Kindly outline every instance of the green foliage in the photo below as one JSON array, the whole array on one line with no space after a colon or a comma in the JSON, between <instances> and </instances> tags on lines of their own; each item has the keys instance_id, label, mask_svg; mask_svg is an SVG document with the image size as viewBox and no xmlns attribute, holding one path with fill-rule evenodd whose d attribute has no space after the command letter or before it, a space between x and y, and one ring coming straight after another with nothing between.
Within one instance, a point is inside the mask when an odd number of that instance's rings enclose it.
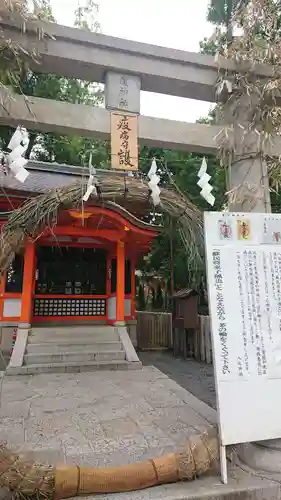
<instances>
[{"instance_id":1,"label":"green foliage","mask_svg":"<svg viewBox=\"0 0 281 500\"><path fill-rule=\"evenodd\" d=\"M37 134L34 143L34 157L39 160L48 161L78 165L83 165L87 164L91 152L92 154L92 161L101 168L107 167L109 152L109 148L106 142L79 136L59 136L49 133L47 134ZM25 88L26 95L35 95L38 97L45 97L58 100L95 106L100 106L103 102L103 92L100 85L75 79L71 79L63 78L52 75L36 75L32 74L30 88ZM91 0L87 0L84 6L79 6L75 12L75 26L90 31L100 31L100 26L96 18L98 11L98 4Z\"/></svg>"},{"instance_id":2,"label":"green foliage","mask_svg":"<svg viewBox=\"0 0 281 500\"><path fill-rule=\"evenodd\" d=\"M154 148L142 147L140 154L140 169L146 174L150 167L152 159L156 157L161 176L162 184L168 184L172 181L179 187L182 192L187 194L191 201L203 210L209 210L210 206L206 202L200 195L200 190L197 185L198 179L197 175L201 165L202 161L204 155ZM213 155L205 155L208 162L208 171L212 178L212 183L214 187L214 194L216 198L215 206L211 209L218 209L224 204L226 200L224 195L225 191L225 187L224 172L219 163ZM209 123L213 120L213 116L205 120L201 120L201 123Z\"/></svg>"},{"instance_id":3,"label":"green foliage","mask_svg":"<svg viewBox=\"0 0 281 500\"><path fill-rule=\"evenodd\" d=\"M158 311L162 309L163 307L163 295L162 288L160 283L158 283L156 292L154 300L153 309Z\"/></svg>"},{"instance_id":4,"label":"green foliage","mask_svg":"<svg viewBox=\"0 0 281 500\"><path fill-rule=\"evenodd\" d=\"M101 167L107 167L109 147L104 141L99 141L84 137L72 136L58 136L52 133L43 134L35 131L30 133L30 142L26 157L40 160L80 165L87 164L90 152L92 152L93 161ZM14 91L25 95L46 98L73 103L81 103L93 106L101 105L103 101L103 91L100 85L71 78L61 77L51 74L36 73L23 66L19 80L15 80L13 85ZM98 31L100 27L96 20L96 15L98 11L98 5L92 0L87 0L84 6L77 9L75 13L75 26L92 31ZM41 18L54 21L49 0L40 0L36 5L36 15ZM0 126L0 147L6 148L13 131L10 127Z\"/></svg>"},{"instance_id":5,"label":"green foliage","mask_svg":"<svg viewBox=\"0 0 281 500\"><path fill-rule=\"evenodd\" d=\"M203 156L190 153L143 147L141 151L140 169L147 174L153 157L157 159L158 167L161 172L162 184L167 184L173 181L179 189L188 196L190 200L204 211L210 210L219 210L226 202L225 190L226 192L224 171L214 156L207 156L208 166L208 172L212 176L211 182L214 187L213 193L214 193L216 200L214 207L210 207L200 195L200 188L197 186L198 178L197 174L200 168ZM170 286L171 266L170 237L173 242L174 265L173 269L175 288L178 289L190 286L197 288L201 282L205 272L203 267L198 271L190 268L189 261L189 255L184 248L175 223L171 231L170 221L162 219L164 229L160 236L154 241L151 254L148 259L142 263L141 268L144 272L154 272L158 275L163 277ZM211 116L200 121L206 123L211 123L213 119L212 113Z\"/></svg>"},{"instance_id":6,"label":"green foliage","mask_svg":"<svg viewBox=\"0 0 281 500\"><path fill-rule=\"evenodd\" d=\"M46 21L54 22L55 20L52 11L50 0L33 0L34 6L34 11L35 15L37 15L39 19Z\"/></svg>"},{"instance_id":7,"label":"green foliage","mask_svg":"<svg viewBox=\"0 0 281 500\"><path fill-rule=\"evenodd\" d=\"M213 40L206 37L201 41L199 42L200 50L201 53L203 54L215 56L215 55L218 51L220 46L220 44L217 40L213 41Z\"/></svg>"},{"instance_id":8,"label":"green foliage","mask_svg":"<svg viewBox=\"0 0 281 500\"><path fill-rule=\"evenodd\" d=\"M74 25L78 27L89 31L96 32L100 32L100 25L98 21L96 16L99 11L99 5L93 0L87 0L84 6L79 5L75 12L75 20Z\"/></svg>"},{"instance_id":9,"label":"green foliage","mask_svg":"<svg viewBox=\"0 0 281 500\"><path fill-rule=\"evenodd\" d=\"M240 9L250 1L248 0L210 0L207 12L207 20L218 28L214 36L210 38L204 38L200 43L200 52L209 55L215 55L222 47L231 42L233 37L231 20L237 9Z\"/></svg>"},{"instance_id":10,"label":"green foliage","mask_svg":"<svg viewBox=\"0 0 281 500\"><path fill-rule=\"evenodd\" d=\"M85 137L73 136L56 136L52 134L46 134L42 135L38 134L35 147L33 154L33 157L41 161L64 163L71 165L88 165L90 153L92 153L92 162L100 168L108 168L109 146L106 142L96 141ZM88 169L85 170L85 175L88 175Z\"/></svg>"},{"instance_id":11,"label":"green foliage","mask_svg":"<svg viewBox=\"0 0 281 500\"><path fill-rule=\"evenodd\" d=\"M211 23L217 25L222 25L227 27L230 23L233 14L237 8L240 8L250 0L211 0L208 9L207 16L207 20Z\"/></svg>"}]
</instances>

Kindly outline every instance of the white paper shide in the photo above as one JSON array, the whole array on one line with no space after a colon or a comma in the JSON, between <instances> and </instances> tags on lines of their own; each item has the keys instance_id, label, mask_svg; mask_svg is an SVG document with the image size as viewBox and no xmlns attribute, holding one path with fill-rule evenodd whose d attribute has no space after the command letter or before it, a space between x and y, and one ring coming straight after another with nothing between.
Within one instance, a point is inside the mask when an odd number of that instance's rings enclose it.
<instances>
[{"instance_id":1,"label":"white paper shide","mask_svg":"<svg viewBox=\"0 0 281 500\"><path fill-rule=\"evenodd\" d=\"M211 178L211 177L207 172L207 162L205 156L202 161L202 163L198 173L199 180L196 184L201 188L200 195L212 206L213 206L215 202L215 198L213 194L211 192L213 189L209 182Z\"/></svg>"},{"instance_id":2,"label":"white paper shide","mask_svg":"<svg viewBox=\"0 0 281 500\"><path fill-rule=\"evenodd\" d=\"M29 144L29 138L27 130L25 128L18 126L11 139L8 145L8 148L11 152L5 155L6 164L8 168L19 182L24 183L28 176L29 176L29 172L24 168L29 161L25 158L23 156L27 149Z\"/></svg>"},{"instance_id":3,"label":"white paper shide","mask_svg":"<svg viewBox=\"0 0 281 500\"><path fill-rule=\"evenodd\" d=\"M92 164L92 154L91 152L89 159L89 163L88 168L89 166L89 177L88 179L86 192L84 193L83 200L84 202L88 201L89 198L92 194L97 195L97 189L96 187L98 183L96 176L96 170Z\"/></svg>"},{"instance_id":4,"label":"white paper shide","mask_svg":"<svg viewBox=\"0 0 281 500\"><path fill-rule=\"evenodd\" d=\"M155 159L153 159L152 162L150 169L148 173L149 180L148 185L151 191L151 198L154 205L155 206L159 205L161 201L160 196L161 190L158 185L160 181L160 177L157 174L157 164Z\"/></svg>"}]
</instances>

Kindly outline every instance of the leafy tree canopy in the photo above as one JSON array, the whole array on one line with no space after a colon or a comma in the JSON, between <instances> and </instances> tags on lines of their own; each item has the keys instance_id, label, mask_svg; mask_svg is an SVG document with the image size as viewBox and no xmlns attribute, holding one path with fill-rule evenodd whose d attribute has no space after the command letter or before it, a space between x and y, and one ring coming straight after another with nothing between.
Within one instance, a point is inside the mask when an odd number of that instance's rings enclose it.
<instances>
[{"instance_id":1,"label":"leafy tree canopy","mask_svg":"<svg viewBox=\"0 0 281 500\"><path fill-rule=\"evenodd\" d=\"M43 97L57 100L99 106L103 101L103 90L100 85L71 78L60 77L52 74L36 73L23 66L18 77L3 83L12 85L14 91L29 96ZM84 163L92 151L94 160L102 167L107 163L108 147L104 142L81 137L58 136L51 133L31 132L27 157L45 161L52 161L80 165ZM99 6L92 0L86 0L84 6L80 6L75 12L74 25L83 29L99 31L100 27L96 19L96 14ZM54 20L49 0L36 0L37 15L46 20ZM0 126L1 147L5 148L13 131L10 127Z\"/></svg>"}]
</instances>

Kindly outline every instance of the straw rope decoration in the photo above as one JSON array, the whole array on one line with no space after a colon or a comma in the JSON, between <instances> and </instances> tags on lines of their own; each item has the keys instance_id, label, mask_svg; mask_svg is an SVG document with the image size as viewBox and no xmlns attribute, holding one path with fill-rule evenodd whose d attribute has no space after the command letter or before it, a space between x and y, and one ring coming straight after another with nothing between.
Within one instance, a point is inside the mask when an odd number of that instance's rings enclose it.
<instances>
[{"instance_id":1,"label":"straw rope decoration","mask_svg":"<svg viewBox=\"0 0 281 500\"><path fill-rule=\"evenodd\" d=\"M158 485L188 480L192 480L213 469L217 470L218 462L218 443L216 430L214 429L208 433L192 436L186 444L180 451L142 462L113 468L97 468L78 466L63 466L43 465L30 460L25 455L11 452L4 445L0 446L0 487L10 493L13 500L29 500L52 499L56 500L78 496L99 493L115 493L138 490Z\"/></svg>"},{"instance_id":2,"label":"straw rope decoration","mask_svg":"<svg viewBox=\"0 0 281 500\"><path fill-rule=\"evenodd\" d=\"M5 271L13 260L15 255L28 237L35 239L48 227L52 228L56 225L58 214L60 208L81 208L81 180L68 186L54 189L38 196L28 200L20 207L12 212L7 222L3 225L0 240L0 275ZM194 269L202 265L203 245L203 227L202 214L196 206L185 196L174 188L161 189L161 211L176 221L175 225L178 229L188 255L188 264ZM136 178L126 177L126 193L124 193L124 175L116 175L112 176L100 176L98 194L91 195L89 201L96 202L114 202L122 206L126 200L126 206L140 203L144 205L149 203L150 191L147 182Z\"/></svg>"}]
</instances>

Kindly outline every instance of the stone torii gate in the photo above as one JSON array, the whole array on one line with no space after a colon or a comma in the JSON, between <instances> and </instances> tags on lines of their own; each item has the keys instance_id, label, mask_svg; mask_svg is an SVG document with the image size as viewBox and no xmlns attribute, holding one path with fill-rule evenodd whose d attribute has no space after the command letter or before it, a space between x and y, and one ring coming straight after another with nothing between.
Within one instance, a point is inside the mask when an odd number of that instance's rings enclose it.
<instances>
[{"instance_id":1,"label":"stone torii gate","mask_svg":"<svg viewBox=\"0 0 281 500\"><path fill-rule=\"evenodd\" d=\"M2 95L5 105L0 107L0 123L11 126L20 124L30 129L63 134L77 134L104 139L110 136L110 110L114 109L123 112L139 115L140 90L155 92L211 102L215 102L215 89L218 71L217 65L212 57L125 40L66 27L55 24L40 23L43 31L49 35L39 42L35 32L39 22L27 24L24 35L19 24L6 20L1 20L0 27L4 30L5 38L20 42L21 46L29 51L35 46L40 55L40 71L89 81L106 83L106 105L108 109L96 108L85 105L73 104L32 97L28 97L28 107L23 96L15 96L14 101ZM241 211L270 212L270 203L268 181L266 167L259 159L246 157L245 152L257 153L256 136L247 135L247 141L241 142L241 132L226 109L225 117L233 131L233 140L236 146L236 158L231 170L228 189L240 191L246 187L247 197L238 196L238 200L230 205L230 210ZM203 153L216 153L218 146L216 140L222 127L218 125L193 124L155 118L139 116L139 141L147 145ZM281 439L243 447L241 453L249 465L274 473L281 472ZM126 106L116 102L114 82L115 76L128 78L130 97ZM281 155L281 137L275 139L268 153L277 156ZM237 120L247 129L248 117L244 106ZM230 72L236 68L230 60L222 60L219 65ZM259 68L259 77L270 77L270 68ZM34 69L38 71L38 65L34 62Z\"/></svg>"},{"instance_id":2,"label":"stone torii gate","mask_svg":"<svg viewBox=\"0 0 281 500\"><path fill-rule=\"evenodd\" d=\"M133 108L113 106L118 111L139 113L140 89L148 91L212 102L216 99L215 87L218 74L218 66L213 57L125 40L50 23L38 23L46 35L40 42L37 36L38 21L26 24L24 35L20 24L3 18L0 24L7 38L19 43L26 50L36 49L40 56L40 71L67 77L73 77L95 82L107 82L107 90L108 102L114 98L113 75L126 75L134 79ZM27 108L26 103L21 96L17 96L14 101L6 100L5 105L0 111L0 123L13 125L19 123L28 128L64 134L79 134L102 138L108 138L110 131L110 114L108 110L41 99L32 97ZM241 129L236 127L229 112L228 126L235 128L233 140L236 146L235 168L231 169L228 189L245 193L245 187L248 187L247 197L239 195L236 202L231 204L230 209L247 211L270 212L269 192L265 165L261 165L259 160L245 159L245 151L256 151L256 134L247 135L247 141L241 142ZM216 153L218 145L216 139L222 127L214 125L192 124L140 116L139 121L139 142L152 146L186 150L191 152ZM268 152L272 156L281 154L281 139L277 137ZM229 60L220 60L220 67L231 72L236 66ZM242 108L238 118L247 130L248 116ZM271 75L270 68L264 67L259 69L258 77L267 77ZM34 71L38 70L38 64L33 62Z\"/></svg>"}]
</instances>

